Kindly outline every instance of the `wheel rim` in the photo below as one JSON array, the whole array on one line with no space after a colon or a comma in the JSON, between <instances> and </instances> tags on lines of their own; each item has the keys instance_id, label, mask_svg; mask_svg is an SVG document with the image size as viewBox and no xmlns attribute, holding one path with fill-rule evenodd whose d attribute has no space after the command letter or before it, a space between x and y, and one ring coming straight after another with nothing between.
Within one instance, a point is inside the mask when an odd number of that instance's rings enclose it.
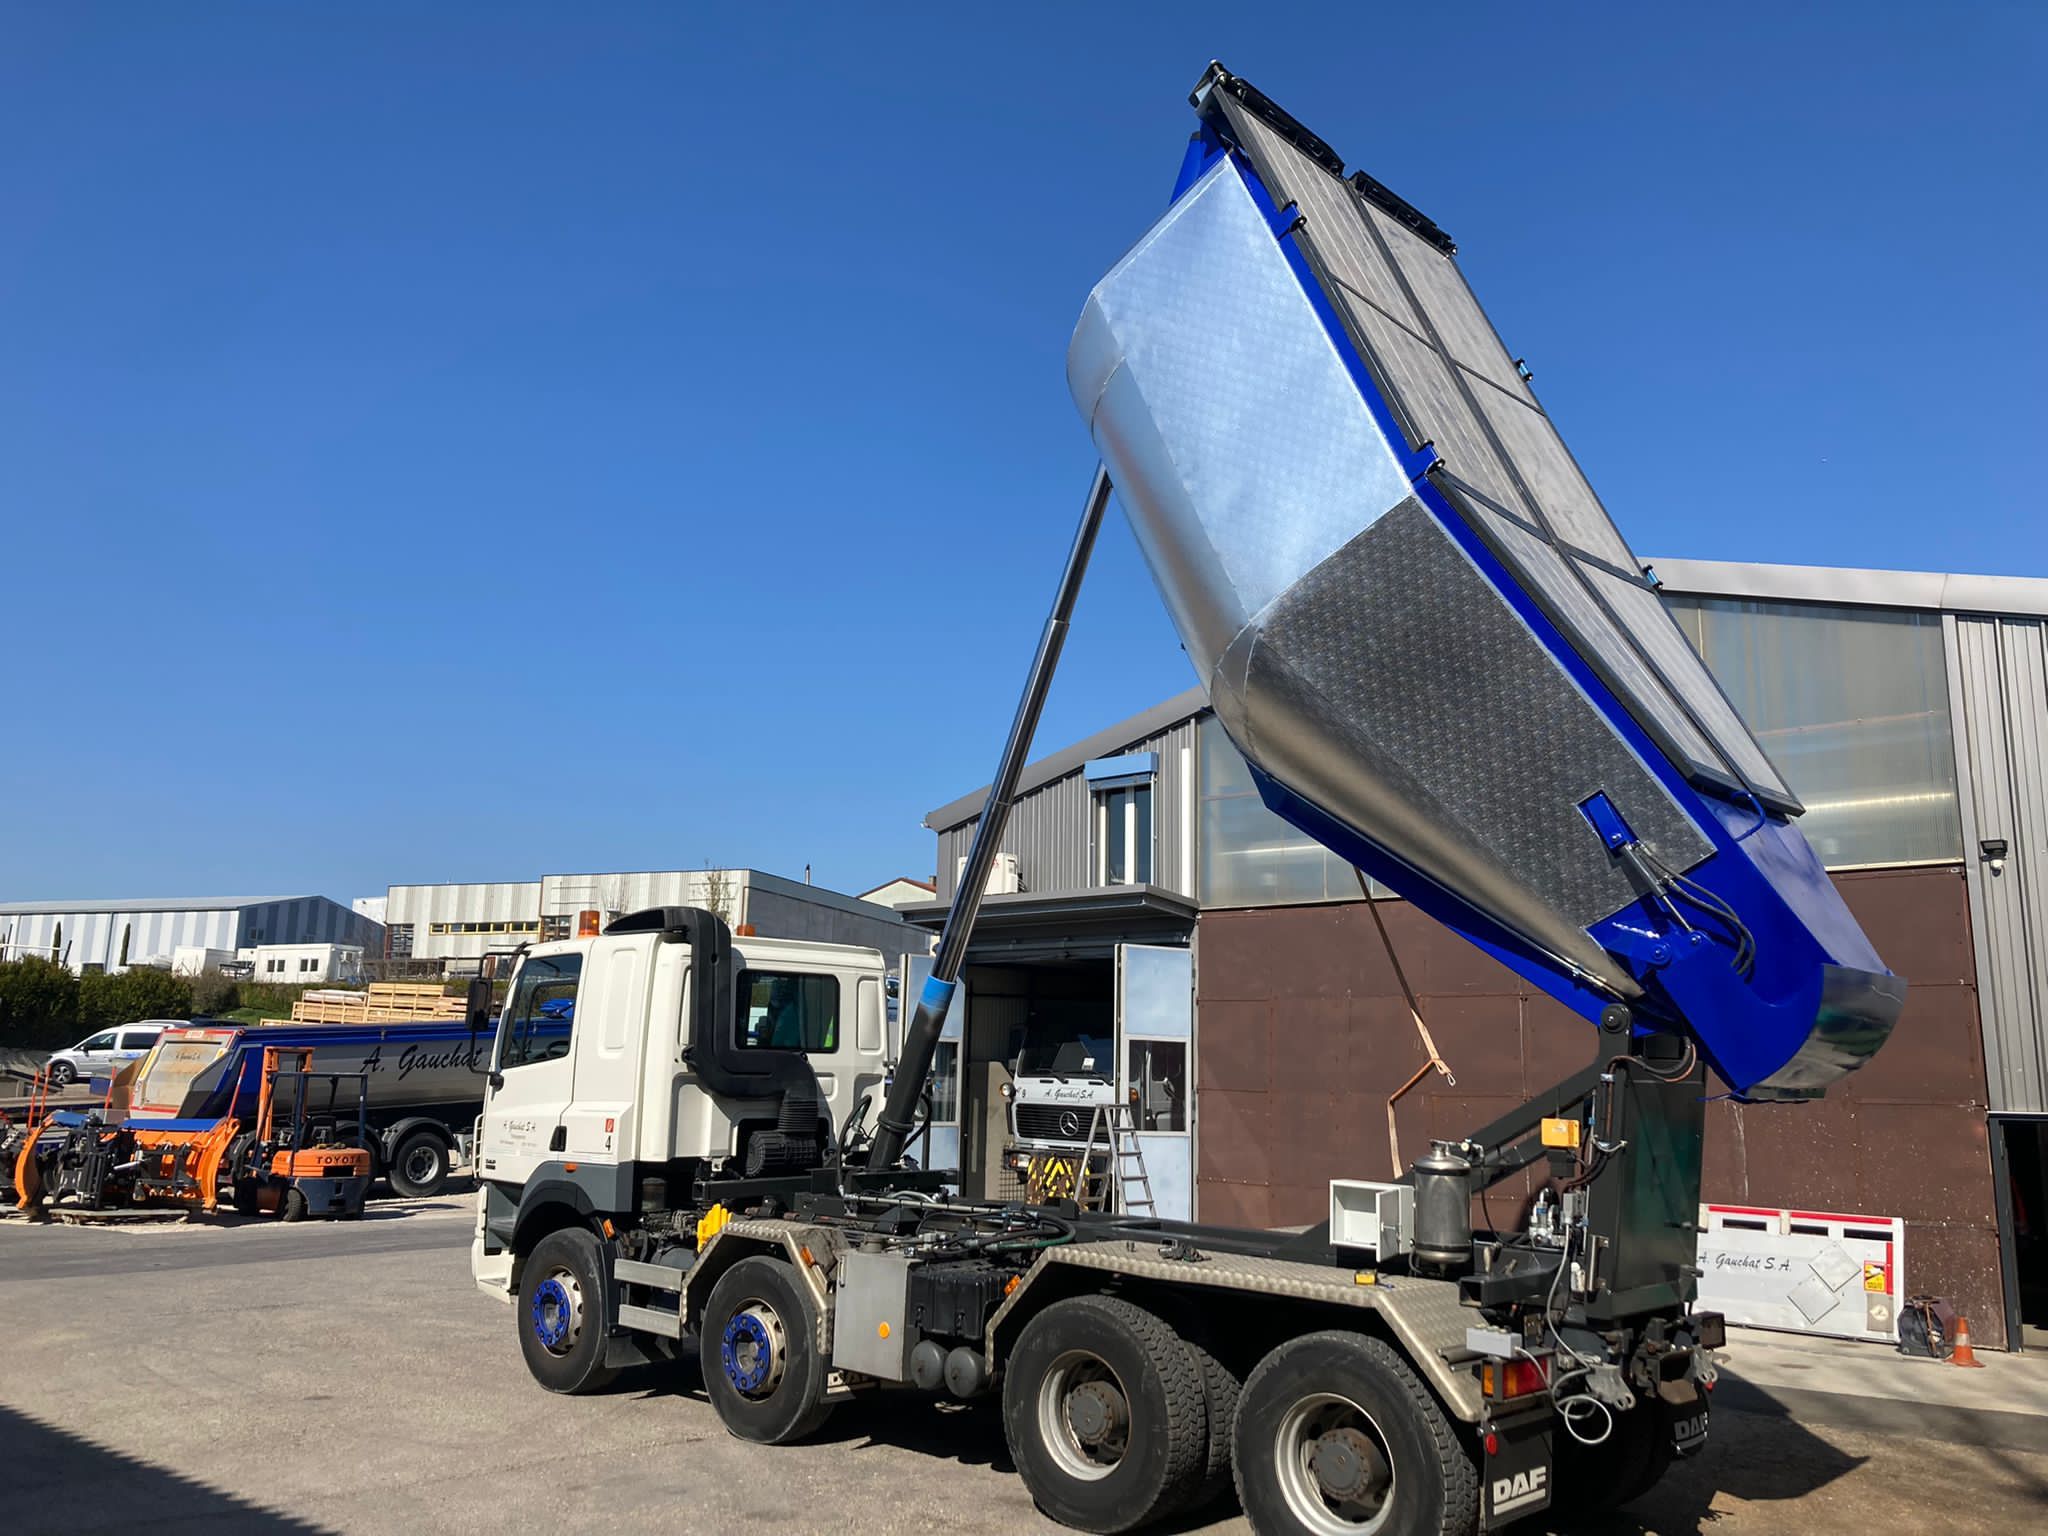
<instances>
[{"instance_id":1,"label":"wheel rim","mask_svg":"<svg viewBox=\"0 0 2048 1536\"><path fill-rule=\"evenodd\" d=\"M407 1151L400 1164L401 1173L408 1183L420 1186L433 1182L439 1171L440 1153L438 1148L429 1143L423 1143Z\"/></svg>"},{"instance_id":2,"label":"wheel rim","mask_svg":"<svg viewBox=\"0 0 2048 1536\"><path fill-rule=\"evenodd\" d=\"M750 1298L735 1312L726 1325L721 1341L721 1362L728 1380L741 1395L757 1401L772 1396L782 1381L787 1365L787 1335L782 1321L773 1306L760 1298Z\"/></svg>"},{"instance_id":3,"label":"wheel rim","mask_svg":"<svg viewBox=\"0 0 2048 1536\"><path fill-rule=\"evenodd\" d=\"M1040 1382L1037 1407L1039 1435L1063 1473L1090 1482L1107 1476L1120 1466L1129 1447L1131 1419L1130 1396L1112 1368L1101 1357L1084 1350L1071 1350L1057 1357Z\"/></svg>"},{"instance_id":4,"label":"wheel rim","mask_svg":"<svg viewBox=\"0 0 2048 1536\"><path fill-rule=\"evenodd\" d=\"M1273 1443L1278 1484L1291 1512L1305 1529L1327 1536L1362 1536L1382 1529L1395 1507L1396 1477L1384 1438L1370 1415L1347 1398L1332 1394L1314 1394L1298 1400L1280 1421Z\"/></svg>"},{"instance_id":5,"label":"wheel rim","mask_svg":"<svg viewBox=\"0 0 2048 1536\"><path fill-rule=\"evenodd\" d=\"M531 1305L531 1322L537 1340L551 1355L562 1356L573 1350L581 1335L584 1318L584 1300L580 1281L573 1272L558 1266L546 1276L535 1290Z\"/></svg>"}]
</instances>

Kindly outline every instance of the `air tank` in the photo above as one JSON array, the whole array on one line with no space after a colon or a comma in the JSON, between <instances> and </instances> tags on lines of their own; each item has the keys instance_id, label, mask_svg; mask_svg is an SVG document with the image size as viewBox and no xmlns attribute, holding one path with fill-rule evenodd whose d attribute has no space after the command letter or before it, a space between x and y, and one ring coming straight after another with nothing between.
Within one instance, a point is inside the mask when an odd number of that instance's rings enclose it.
<instances>
[{"instance_id":1,"label":"air tank","mask_svg":"<svg viewBox=\"0 0 2048 1536\"><path fill-rule=\"evenodd\" d=\"M1413 1258L1424 1265L1443 1270L1462 1270L1471 1263L1473 1234L1470 1215L1472 1163L1454 1144L1438 1141L1432 1143L1431 1151L1411 1164L1415 1197Z\"/></svg>"}]
</instances>

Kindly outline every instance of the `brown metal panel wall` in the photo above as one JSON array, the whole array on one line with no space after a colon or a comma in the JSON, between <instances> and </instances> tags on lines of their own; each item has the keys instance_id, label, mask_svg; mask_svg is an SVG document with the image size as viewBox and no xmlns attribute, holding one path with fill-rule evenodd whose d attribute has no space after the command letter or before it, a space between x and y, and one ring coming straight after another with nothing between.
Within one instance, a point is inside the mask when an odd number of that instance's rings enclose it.
<instances>
[{"instance_id":1,"label":"brown metal panel wall","mask_svg":"<svg viewBox=\"0 0 2048 1536\"><path fill-rule=\"evenodd\" d=\"M1093 888L1092 798L1082 773L1077 771L1025 792L1014 805L1000 847L1018 857L1024 889L1037 894L1066 894ZM1155 856L1153 884L1192 896L1191 883L1183 877L1194 794L1196 720L1191 718L1121 749L1129 753L1157 752L1160 763L1154 785ZM958 863L968 851L977 822L972 821L938 831L938 899L951 900Z\"/></svg>"},{"instance_id":2,"label":"brown metal panel wall","mask_svg":"<svg viewBox=\"0 0 2048 1536\"><path fill-rule=\"evenodd\" d=\"M1710 1201L1901 1216L1908 1220L1908 1285L1956 1299L1986 1342L2004 1346L1974 962L1963 873L1950 867L1843 873L1835 881L1882 956L1912 983L1906 1011L1890 1042L1870 1064L1811 1106L1711 1106L1704 1197ZM1203 1221L1259 1227L1311 1223L1326 1216L1329 1178L1389 1176L1384 1101L1425 1061L1392 967L1366 907L1356 904L1202 912L1197 931L1199 1062L1198 1214ZM1595 1047L1591 1026L1404 902L1380 904L1398 958L1458 1084L1433 1077L1401 1103L1402 1156L1412 1159L1430 1136L1460 1136L1588 1063ZM1507 1224L1531 1190L1503 1184L1492 1195L1495 1219Z\"/></svg>"}]
</instances>

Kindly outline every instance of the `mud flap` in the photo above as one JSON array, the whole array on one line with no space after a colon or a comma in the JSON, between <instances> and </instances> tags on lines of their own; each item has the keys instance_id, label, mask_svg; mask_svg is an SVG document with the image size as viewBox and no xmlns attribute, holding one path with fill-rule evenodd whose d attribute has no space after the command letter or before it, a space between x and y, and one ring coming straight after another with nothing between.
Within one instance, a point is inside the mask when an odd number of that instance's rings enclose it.
<instances>
[{"instance_id":1,"label":"mud flap","mask_svg":"<svg viewBox=\"0 0 2048 1536\"><path fill-rule=\"evenodd\" d=\"M1705 1446L1708 1436L1710 1414L1707 1399L1695 1379L1661 1381L1658 1386L1658 1399L1672 1436L1672 1448L1677 1457L1684 1458L1696 1454Z\"/></svg>"},{"instance_id":2,"label":"mud flap","mask_svg":"<svg viewBox=\"0 0 2048 1536\"><path fill-rule=\"evenodd\" d=\"M1481 1487L1480 1529L1485 1532L1500 1529L1548 1507L1551 1501L1552 1453L1552 1420L1548 1414L1533 1414L1511 1422L1491 1425L1484 1442L1480 1471Z\"/></svg>"}]
</instances>

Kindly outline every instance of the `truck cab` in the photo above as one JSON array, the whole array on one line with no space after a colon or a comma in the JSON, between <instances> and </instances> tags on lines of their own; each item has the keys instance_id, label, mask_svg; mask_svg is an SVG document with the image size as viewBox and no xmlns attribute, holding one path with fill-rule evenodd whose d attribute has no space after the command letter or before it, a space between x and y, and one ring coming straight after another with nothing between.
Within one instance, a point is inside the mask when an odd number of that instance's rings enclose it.
<instances>
[{"instance_id":1,"label":"truck cab","mask_svg":"<svg viewBox=\"0 0 2048 1536\"><path fill-rule=\"evenodd\" d=\"M734 939L730 965L718 967L707 996L698 997L693 945L658 912L622 917L600 936L540 944L520 955L498 1018L478 1139L479 1220L472 1267L481 1288L505 1295L516 1285L514 1254L541 1227L564 1216L687 1201L690 1190L715 1183L737 1187L816 1161L867 1101L878 1099L885 1072L885 985L891 965L877 950L745 935Z\"/></svg>"}]
</instances>

